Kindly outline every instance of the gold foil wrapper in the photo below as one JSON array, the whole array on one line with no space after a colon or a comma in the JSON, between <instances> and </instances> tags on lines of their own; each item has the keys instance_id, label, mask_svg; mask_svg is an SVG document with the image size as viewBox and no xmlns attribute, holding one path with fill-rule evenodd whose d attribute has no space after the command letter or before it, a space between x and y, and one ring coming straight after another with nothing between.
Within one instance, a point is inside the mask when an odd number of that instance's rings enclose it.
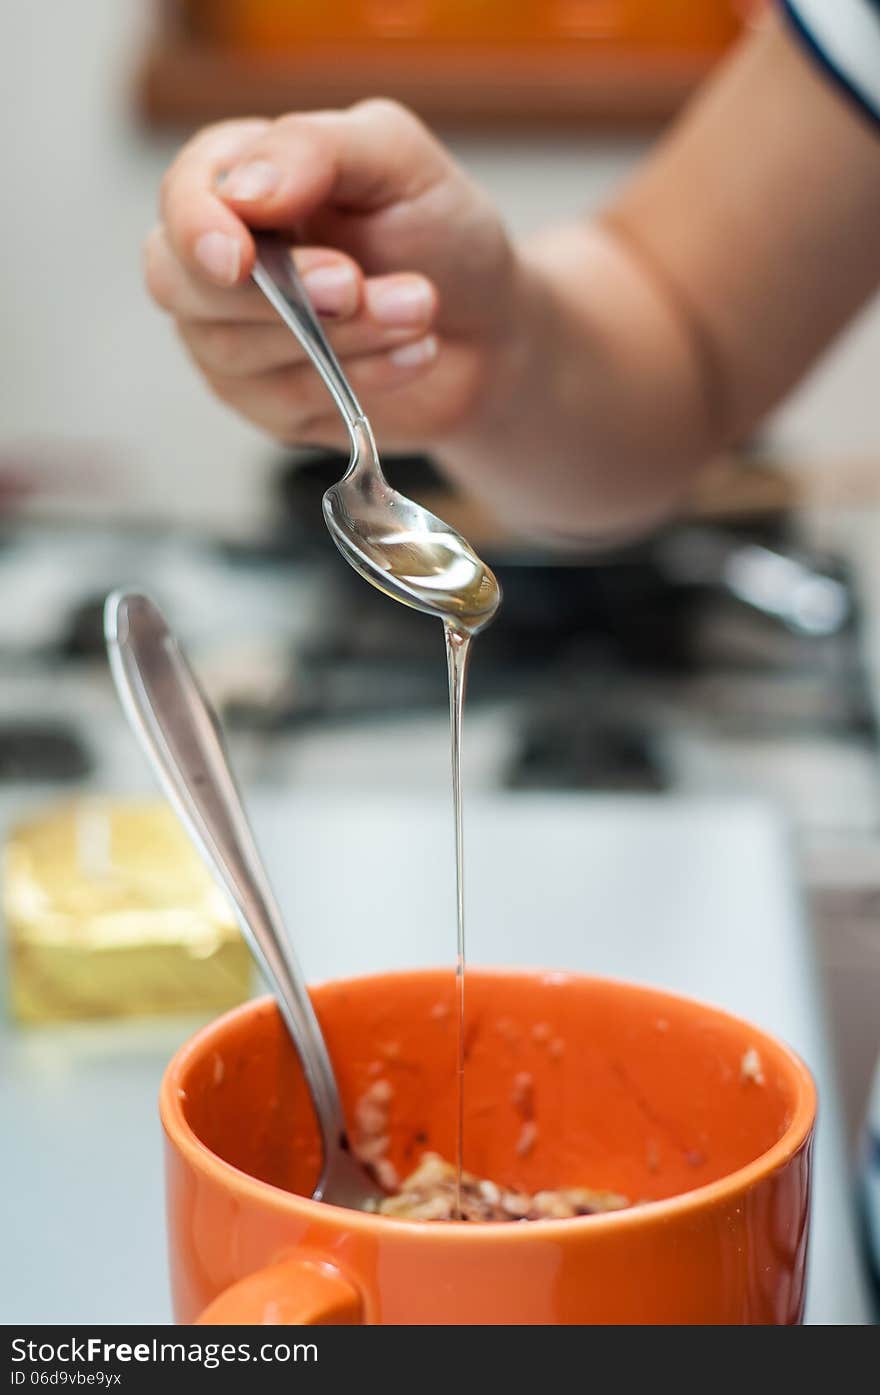
<instances>
[{"instance_id":1,"label":"gold foil wrapper","mask_svg":"<svg viewBox=\"0 0 880 1395\"><path fill-rule=\"evenodd\" d=\"M102 799L82 799L52 809L17 825L10 833L4 851L3 904L10 964L10 1007L20 1022L223 1010L245 999L251 991L252 961L227 901L208 875L171 809L160 801L139 803Z\"/></svg>"}]
</instances>

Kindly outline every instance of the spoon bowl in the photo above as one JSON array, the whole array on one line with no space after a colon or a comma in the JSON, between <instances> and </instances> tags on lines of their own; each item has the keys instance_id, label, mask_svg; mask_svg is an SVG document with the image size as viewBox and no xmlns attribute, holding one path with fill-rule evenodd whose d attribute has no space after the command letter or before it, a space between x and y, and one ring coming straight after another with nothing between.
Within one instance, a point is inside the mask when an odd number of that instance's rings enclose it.
<instances>
[{"instance_id":1,"label":"spoon bowl","mask_svg":"<svg viewBox=\"0 0 880 1395\"><path fill-rule=\"evenodd\" d=\"M324 517L332 537L343 556L363 578L400 603L450 621L469 633L476 633L492 619L500 602L500 588L493 573L462 536L429 511L392 488L382 474L369 428L364 420L349 468L342 480L327 490L323 499Z\"/></svg>"}]
</instances>

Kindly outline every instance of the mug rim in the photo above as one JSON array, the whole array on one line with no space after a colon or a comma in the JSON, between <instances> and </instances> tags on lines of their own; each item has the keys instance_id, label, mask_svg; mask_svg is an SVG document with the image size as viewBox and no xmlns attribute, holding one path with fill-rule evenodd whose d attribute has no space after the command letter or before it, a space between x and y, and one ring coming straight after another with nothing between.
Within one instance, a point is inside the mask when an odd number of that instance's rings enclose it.
<instances>
[{"instance_id":1,"label":"mug rim","mask_svg":"<svg viewBox=\"0 0 880 1395\"><path fill-rule=\"evenodd\" d=\"M524 1243L537 1234L551 1240L586 1226L598 1230L655 1223L718 1205L748 1191L754 1184L779 1170L810 1143L817 1117L817 1090L809 1067L787 1043L748 1020L698 998L640 982L559 969L515 966L468 966L468 975L483 979L507 979L515 977L597 984L688 1006L744 1029L755 1037L756 1047L768 1042L783 1058L796 1088L791 1119L782 1136L757 1158L716 1180L666 1198L643 1202L620 1210L526 1224L514 1220L479 1224L462 1220L434 1224L339 1207L255 1178L213 1152L200 1138L184 1116L181 1077L192 1061L217 1042L233 1023L278 1007L272 994L249 999L201 1027L176 1050L163 1073L159 1097L160 1118L168 1141L194 1169L238 1196L285 1214L305 1214L305 1219L331 1221L374 1234L416 1235L430 1243ZM309 985L310 992L395 980L449 978L450 968L431 967L373 972Z\"/></svg>"}]
</instances>

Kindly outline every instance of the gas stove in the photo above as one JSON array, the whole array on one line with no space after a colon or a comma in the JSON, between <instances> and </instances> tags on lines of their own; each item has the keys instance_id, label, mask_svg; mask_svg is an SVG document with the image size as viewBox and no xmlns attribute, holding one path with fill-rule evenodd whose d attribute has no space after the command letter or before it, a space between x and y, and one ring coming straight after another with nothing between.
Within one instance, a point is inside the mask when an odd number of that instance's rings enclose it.
<instances>
[{"instance_id":1,"label":"gas stove","mask_svg":"<svg viewBox=\"0 0 880 1395\"><path fill-rule=\"evenodd\" d=\"M820 555L805 544L790 513L766 511L717 524L674 524L644 543L604 556L554 555L505 542L477 540L498 572L505 596L501 614L477 644L469 689L470 750L491 731L492 768L478 760L482 782L514 788L614 791L762 792L781 803L804 834L880 834L880 793L875 771L876 717L864 657L856 586L845 558ZM322 525L319 496L341 468L338 456L317 452L281 471L274 532L246 544L145 530L8 526L0 548L0 585L16 602L0 616L0 664L6 679L0 707L0 778L72 781L109 775L103 741L97 750L91 709L107 700L101 621L102 597L115 585L136 583L154 592L190 646L244 760L256 760L263 772L296 770L299 753L328 739L383 745L410 731L445 739L446 677L437 625L377 594L341 563ZM429 461L391 462L412 491L436 495L439 485Z\"/></svg>"}]
</instances>

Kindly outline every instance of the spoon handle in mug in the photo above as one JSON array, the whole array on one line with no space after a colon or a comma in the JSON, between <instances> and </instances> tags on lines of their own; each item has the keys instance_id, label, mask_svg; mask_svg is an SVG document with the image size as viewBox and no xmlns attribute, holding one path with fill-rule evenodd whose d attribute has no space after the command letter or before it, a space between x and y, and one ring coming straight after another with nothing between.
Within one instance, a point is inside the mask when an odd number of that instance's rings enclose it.
<instances>
[{"instance_id":1,"label":"spoon handle in mug","mask_svg":"<svg viewBox=\"0 0 880 1395\"><path fill-rule=\"evenodd\" d=\"M325 1158L334 1152L345 1135L344 1120L329 1054L300 969L284 931L281 916L262 865L221 738L218 719L200 687L182 650L155 604L143 593L118 591L109 596L105 609L105 634L112 673L124 710L165 792L212 873L231 898L247 942L275 995L309 1084L325 1146Z\"/></svg>"}]
</instances>

